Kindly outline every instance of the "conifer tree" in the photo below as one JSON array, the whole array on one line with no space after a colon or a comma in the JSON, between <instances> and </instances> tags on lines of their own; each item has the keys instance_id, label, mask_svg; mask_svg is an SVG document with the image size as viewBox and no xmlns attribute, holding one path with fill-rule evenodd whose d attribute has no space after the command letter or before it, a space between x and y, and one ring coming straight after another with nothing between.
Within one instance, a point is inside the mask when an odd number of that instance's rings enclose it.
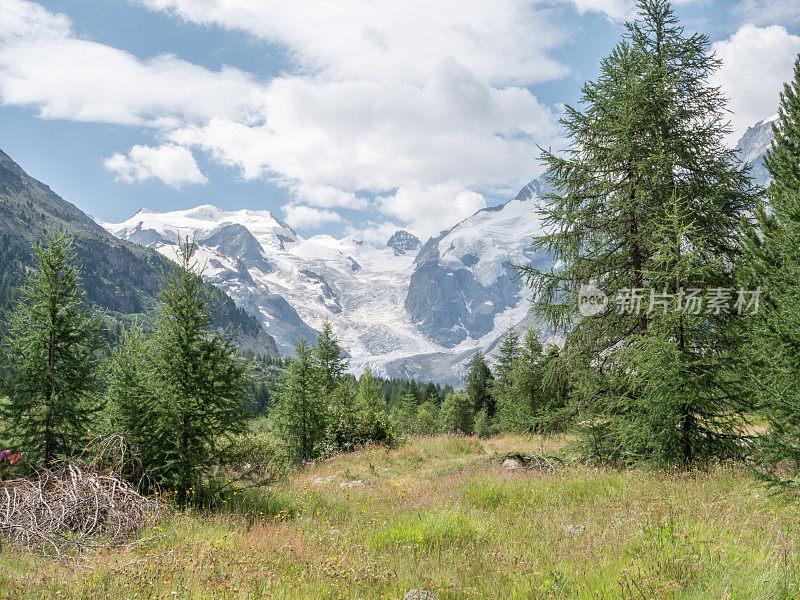
<instances>
[{"instance_id":1,"label":"conifer tree","mask_svg":"<svg viewBox=\"0 0 800 600\"><path fill-rule=\"evenodd\" d=\"M326 320L312 350L314 364L320 374L320 380L323 392L328 399L333 392L348 368L348 361L344 358L344 354L338 340L333 333L332 324Z\"/></svg>"},{"instance_id":2,"label":"conifer tree","mask_svg":"<svg viewBox=\"0 0 800 600\"><path fill-rule=\"evenodd\" d=\"M297 343L295 349L295 358L290 361L285 380L279 394L273 415L279 434L291 449L296 459L305 461L316 457L318 444L325 434L327 406L323 397L324 384L321 372L314 363L314 359L305 339L301 338Z\"/></svg>"},{"instance_id":3,"label":"conifer tree","mask_svg":"<svg viewBox=\"0 0 800 600\"><path fill-rule=\"evenodd\" d=\"M139 323L134 323L131 327L123 332L120 343L114 350L108 361L108 383L106 393L108 412L108 427L111 432L124 433L129 442L137 448L146 444L153 438L152 426L155 422L155 415L151 412L155 407L152 401L152 391L148 385L147 366L149 358L147 348L147 340Z\"/></svg>"},{"instance_id":4,"label":"conifer tree","mask_svg":"<svg viewBox=\"0 0 800 600\"><path fill-rule=\"evenodd\" d=\"M385 410L385 401L382 393L369 365L367 365L363 373L359 379L358 388L357 399L356 403L359 410L374 414L378 414Z\"/></svg>"},{"instance_id":5,"label":"conifer tree","mask_svg":"<svg viewBox=\"0 0 800 600\"><path fill-rule=\"evenodd\" d=\"M26 454L34 465L49 464L54 458L66 456L86 439L93 418L101 407L97 397L98 350L101 331L100 320L90 314L80 283L81 275L70 238L64 233L47 232L43 241L34 246L35 264L21 290L21 296L8 320L6 340L2 347L2 390L8 397L3 410L3 422L9 429L3 436Z\"/></svg>"},{"instance_id":6,"label":"conifer tree","mask_svg":"<svg viewBox=\"0 0 800 600\"><path fill-rule=\"evenodd\" d=\"M493 376L482 352L478 350L473 356L466 378L466 393L473 406L474 413L479 413L482 409L486 409L487 415L490 419L494 416L495 408L494 399L490 393Z\"/></svg>"},{"instance_id":7,"label":"conifer tree","mask_svg":"<svg viewBox=\"0 0 800 600\"><path fill-rule=\"evenodd\" d=\"M117 417L127 436L136 443L148 471L160 485L175 492L179 503L184 504L189 500L192 488L200 484L210 467L225 461L217 453L223 441L245 430L246 418L242 407L249 366L237 357L232 332L219 332L212 325L217 309L213 287L203 281L194 258L196 244L187 239L179 248L178 265L165 273L161 282L155 334L144 342L136 332L130 333L123 347L112 360L111 391ZM134 361L140 361L138 375L134 370Z\"/></svg>"},{"instance_id":8,"label":"conifer tree","mask_svg":"<svg viewBox=\"0 0 800 600\"><path fill-rule=\"evenodd\" d=\"M535 247L548 250L562 267L543 274L526 265L518 270L534 288L535 311L556 327L570 328L563 359L568 363L579 405L591 427L585 428L589 450L609 460L646 460L660 465L690 465L696 460L733 451L741 407L726 387L719 362L723 333L730 313L708 311L707 304L695 315L683 300L687 289L700 289L702 298L714 290L730 290L735 286L730 267L742 251L740 219L753 209L756 195L745 169L723 141L729 130L724 119L725 102L719 90L707 82L721 64L710 52L706 35L686 35L666 0L639 1L639 19L627 24L625 37L601 64L599 77L582 88L583 111L569 106L562 123L572 143L566 154L544 153L548 179L555 191L542 211L548 233L534 240ZM580 315L576 301L582 286L596 286L611 300L595 314ZM652 297L667 304L648 305Z\"/></svg>"},{"instance_id":9,"label":"conifer tree","mask_svg":"<svg viewBox=\"0 0 800 600\"><path fill-rule=\"evenodd\" d=\"M519 404L516 400L513 393L513 374L519 355L519 336L514 328L510 327L502 337L490 392L494 400L497 416L497 424L500 429L506 431L516 431L518 424L517 414Z\"/></svg>"},{"instance_id":10,"label":"conifer tree","mask_svg":"<svg viewBox=\"0 0 800 600\"><path fill-rule=\"evenodd\" d=\"M408 434L414 431L415 424L417 413L417 400L415 396L408 391L401 399L400 402L393 407L391 417L397 431Z\"/></svg>"},{"instance_id":11,"label":"conifer tree","mask_svg":"<svg viewBox=\"0 0 800 600\"><path fill-rule=\"evenodd\" d=\"M762 206L758 212L758 229L750 236L747 259L744 263L747 282L750 286L761 286L764 290L762 306L747 322L746 364L736 363L737 368L749 368L745 380L751 384L742 393L755 393L770 428L759 440L761 462L767 468L760 471L773 483L796 487L800 484L800 224L800 55L795 63L793 80L785 85L781 95L778 119L773 124L774 139L766 154L765 163L771 179L768 191L769 210Z\"/></svg>"}]
</instances>

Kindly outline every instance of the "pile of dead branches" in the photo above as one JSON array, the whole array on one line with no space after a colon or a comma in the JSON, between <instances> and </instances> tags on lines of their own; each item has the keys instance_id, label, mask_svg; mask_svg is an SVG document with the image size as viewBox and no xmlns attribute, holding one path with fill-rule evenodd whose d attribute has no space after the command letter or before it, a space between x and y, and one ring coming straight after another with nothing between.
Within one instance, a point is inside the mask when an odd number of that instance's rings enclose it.
<instances>
[{"instance_id":1,"label":"pile of dead branches","mask_svg":"<svg viewBox=\"0 0 800 600\"><path fill-rule=\"evenodd\" d=\"M502 461L503 468L510 471L517 470L537 470L537 471L554 473L560 468L564 467L564 461L558 457L540 454L526 454L519 452L509 452L502 456Z\"/></svg>"},{"instance_id":2,"label":"pile of dead branches","mask_svg":"<svg viewBox=\"0 0 800 600\"><path fill-rule=\"evenodd\" d=\"M145 541L131 542L145 526L155 523L170 512L170 508L157 498L144 497L124 478L114 473L107 464L102 466L94 461L75 461L57 464L51 468L39 471L32 477L21 477L0 483L0 535L5 540L34 552L59 555L91 548L125 545ZM102 443L104 450L108 450L108 444ZM107 451L98 454L108 456Z\"/></svg>"}]
</instances>

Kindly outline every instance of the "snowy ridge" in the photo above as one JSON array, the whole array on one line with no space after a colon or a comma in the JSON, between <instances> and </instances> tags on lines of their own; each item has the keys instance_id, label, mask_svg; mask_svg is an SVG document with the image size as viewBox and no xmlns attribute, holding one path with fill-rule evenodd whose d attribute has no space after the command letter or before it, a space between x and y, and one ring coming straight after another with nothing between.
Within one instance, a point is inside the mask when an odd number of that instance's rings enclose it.
<instances>
[{"instance_id":1,"label":"snowy ridge","mask_svg":"<svg viewBox=\"0 0 800 600\"><path fill-rule=\"evenodd\" d=\"M538 199L529 184L527 193L498 207L483 209L419 249L421 242L408 232L398 231L383 249L352 235L339 240L326 234L305 239L268 211L226 211L208 204L188 210L159 213L144 209L119 224L100 223L118 237L149 246L174 259L177 241L186 236L198 240L197 258L207 280L224 289L243 308L255 315L276 339L281 351L290 355L299 336L312 338L325 320L330 320L351 360L352 371L360 372L367 363L383 375L437 379L460 384L467 359L478 348L489 350L507 327L519 325L528 318L529 300L519 284L509 284L508 262L530 262L527 246L539 230ZM462 322L456 326L458 339L446 340L436 332L437 328L451 329L455 325L441 320L435 310L427 328L407 308L410 297L416 296L424 306L450 294L459 299ZM435 279L439 276L469 282L455 288Z\"/></svg>"}]
</instances>

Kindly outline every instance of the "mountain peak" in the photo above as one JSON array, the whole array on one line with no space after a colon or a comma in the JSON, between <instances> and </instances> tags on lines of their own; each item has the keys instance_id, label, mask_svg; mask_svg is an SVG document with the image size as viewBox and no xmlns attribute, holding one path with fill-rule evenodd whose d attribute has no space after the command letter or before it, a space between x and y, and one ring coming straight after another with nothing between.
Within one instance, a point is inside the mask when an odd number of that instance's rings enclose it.
<instances>
[{"instance_id":1,"label":"mountain peak","mask_svg":"<svg viewBox=\"0 0 800 600\"><path fill-rule=\"evenodd\" d=\"M769 181L769 175L763 162L765 154L772 142L773 137L772 124L779 118L777 114L758 122L748 128L736 146L736 151L743 162L752 165L751 176L758 185L766 186Z\"/></svg>"},{"instance_id":2,"label":"mountain peak","mask_svg":"<svg viewBox=\"0 0 800 600\"><path fill-rule=\"evenodd\" d=\"M219 217L223 211L214 205L208 204L200 205L195 208L190 210L185 213L188 216L198 219L207 220L211 220L219 218Z\"/></svg>"},{"instance_id":3,"label":"mountain peak","mask_svg":"<svg viewBox=\"0 0 800 600\"><path fill-rule=\"evenodd\" d=\"M395 255L399 255L417 251L422 245L420 240L412 234L404 230L397 230L390 238L385 245L394 250Z\"/></svg>"},{"instance_id":4,"label":"mountain peak","mask_svg":"<svg viewBox=\"0 0 800 600\"><path fill-rule=\"evenodd\" d=\"M514 199L514 200L525 201L535 197L543 197L552 191L549 185L544 180L537 178L530 182L522 188Z\"/></svg>"}]
</instances>

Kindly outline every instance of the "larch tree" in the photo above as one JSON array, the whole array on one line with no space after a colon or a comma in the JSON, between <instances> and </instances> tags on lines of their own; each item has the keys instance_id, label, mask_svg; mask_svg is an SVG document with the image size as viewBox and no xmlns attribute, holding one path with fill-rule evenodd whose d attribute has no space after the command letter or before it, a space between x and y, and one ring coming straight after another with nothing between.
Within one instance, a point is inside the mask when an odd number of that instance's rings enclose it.
<instances>
[{"instance_id":1,"label":"larch tree","mask_svg":"<svg viewBox=\"0 0 800 600\"><path fill-rule=\"evenodd\" d=\"M4 436L26 454L33 465L47 465L54 459L66 456L82 446L88 435L92 420L101 407L98 397L98 353L101 336L101 321L91 313L80 285L81 275L70 237L65 233L48 232L43 241L34 246L35 264L21 290L21 296L10 315L2 351L2 390L8 397L3 410L3 422L8 429Z\"/></svg>"},{"instance_id":2,"label":"larch tree","mask_svg":"<svg viewBox=\"0 0 800 600\"><path fill-rule=\"evenodd\" d=\"M220 331L212 325L217 309L213 287L203 281L195 258L196 244L186 239L179 247L177 266L166 272L160 286L155 333L147 340L141 340L138 333L131 333L112 361L112 398L116 405L116 417L125 428L123 432L135 441L142 456L145 468L158 484L175 492L179 503L184 504L191 500L192 489L201 485L210 468L225 461L218 453L226 441L246 429L246 416L243 409L244 392L250 366L237 357L233 332ZM133 361L139 361L139 373L133 372ZM118 384L131 382L127 390Z\"/></svg>"},{"instance_id":3,"label":"larch tree","mask_svg":"<svg viewBox=\"0 0 800 600\"><path fill-rule=\"evenodd\" d=\"M324 394L328 399L332 395L348 368L348 362L345 357L341 346L333 331L331 321L325 321L312 351L313 361L320 374L320 379Z\"/></svg>"},{"instance_id":4,"label":"larch tree","mask_svg":"<svg viewBox=\"0 0 800 600\"><path fill-rule=\"evenodd\" d=\"M4 406L3 421L9 429L6 436L26 454L34 465L48 464L54 459L68 455L86 440L92 420L102 406L97 396L101 326L100 319L92 315L81 287L81 274L70 237L65 233L48 232L43 241L34 246L35 264L21 290L21 295L9 317L5 342L2 347L3 366L2 391L9 397Z\"/></svg>"},{"instance_id":5,"label":"larch tree","mask_svg":"<svg viewBox=\"0 0 800 600\"><path fill-rule=\"evenodd\" d=\"M494 375L490 392L493 398L497 415L496 420L500 429L507 431L514 431L517 427L517 418L518 404L513 393L513 378L514 368L520 354L519 341L519 336L514 328L510 327L502 336L497 359L495 364Z\"/></svg>"},{"instance_id":6,"label":"larch tree","mask_svg":"<svg viewBox=\"0 0 800 600\"><path fill-rule=\"evenodd\" d=\"M759 471L772 483L792 487L800 487L800 56L795 64L793 80L786 84L781 95L778 118L773 124L774 139L764 161L771 178L767 196L769 207L761 206L757 213L758 222L749 239L748 252L743 265L748 285L764 287L762 306L757 313L749 318L746 325L745 364L736 364L745 369L747 386L743 393L754 393L769 425L767 432L759 440L759 452L762 464L767 468Z\"/></svg>"},{"instance_id":7,"label":"larch tree","mask_svg":"<svg viewBox=\"0 0 800 600\"><path fill-rule=\"evenodd\" d=\"M741 406L724 383L719 361L726 321L731 320L732 267L742 249L741 219L753 210L757 196L745 168L723 141L729 129L725 119L725 98L708 80L721 64L710 52L706 35L685 33L666 0L645 0L638 2L639 18L627 24L623 39L601 64L598 78L583 85L580 109L568 106L562 122L571 144L565 153L543 152L548 180L554 189L543 209L546 233L535 240L535 247L549 251L560 268L545 273L523 265L518 270L533 288L536 312L556 327L570 330L562 357L568 363L579 408L591 426L584 428L588 450L606 460L687 466L709 457L735 451ZM597 290L605 294L595 310L578 310L581 297L598 297Z\"/></svg>"},{"instance_id":8,"label":"larch tree","mask_svg":"<svg viewBox=\"0 0 800 600\"><path fill-rule=\"evenodd\" d=\"M374 414L378 414L385 410L386 403L377 381L373 375L371 368L368 364L359 379L358 384L358 390L356 400L357 407L359 410Z\"/></svg>"},{"instance_id":9,"label":"larch tree","mask_svg":"<svg viewBox=\"0 0 800 600\"><path fill-rule=\"evenodd\" d=\"M325 434L327 406L323 394L324 386L320 372L315 366L311 350L302 337L295 346L295 357L291 360L275 406L273 410L273 416L280 436L290 448L295 459L305 461L315 458L319 445Z\"/></svg>"},{"instance_id":10,"label":"larch tree","mask_svg":"<svg viewBox=\"0 0 800 600\"><path fill-rule=\"evenodd\" d=\"M485 359L484 355L481 351L477 351L473 356L466 378L466 393L473 406L473 410L476 414L483 410L490 420L494 415L495 409L495 402L490 392L493 379L493 375Z\"/></svg>"}]
</instances>

